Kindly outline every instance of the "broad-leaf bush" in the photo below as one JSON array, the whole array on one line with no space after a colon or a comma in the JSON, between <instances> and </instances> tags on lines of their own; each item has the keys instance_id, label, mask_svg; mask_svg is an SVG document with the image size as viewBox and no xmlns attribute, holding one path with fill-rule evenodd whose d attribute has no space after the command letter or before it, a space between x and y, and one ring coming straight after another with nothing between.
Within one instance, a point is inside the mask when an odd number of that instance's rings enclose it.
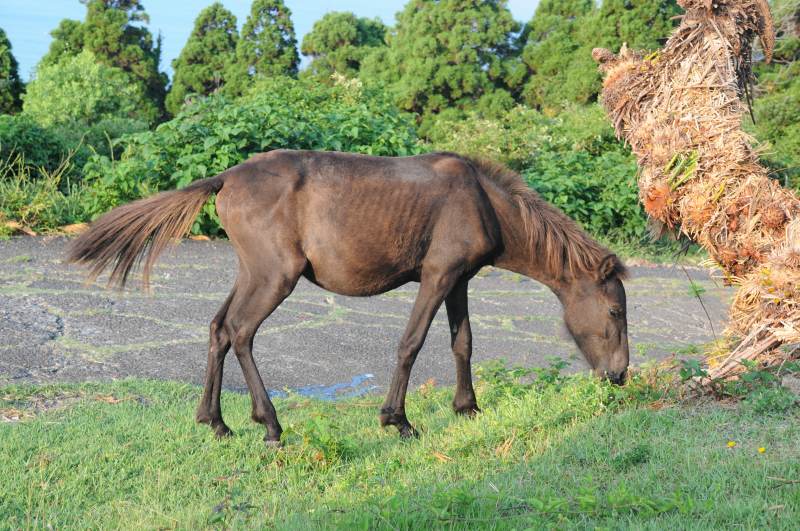
<instances>
[{"instance_id":1,"label":"broad-leaf bush","mask_svg":"<svg viewBox=\"0 0 800 531\"><path fill-rule=\"evenodd\" d=\"M631 156L618 151L612 151L597 155L582 151L570 152L544 152L525 171L523 175L528 183L541 194L543 198L561 209L569 216L577 221L588 231L598 236L621 242L638 242L646 238L646 218L638 200L636 180L637 165Z\"/></svg>"},{"instance_id":2,"label":"broad-leaf bush","mask_svg":"<svg viewBox=\"0 0 800 531\"><path fill-rule=\"evenodd\" d=\"M55 64L41 64L37 70L36 77L28 85L24 97L23 112L43 126L77 124L88 125L110 118L127 118L151 124L156 115L156 109L146 98L140 86L131 82L125 72L120 69L101 64L90 51L84 51L75 56L63 58Z\"/></svg>"},{"instance_id":3,"label":"broad-leaf bush","mask_svg":"<svg viewBox=\"0 0 800 531\"><path fill-rule=\"evenodd\" d=\"M21 142L17 151L23 154L28 164L45 166L50 171L57 167L68 152L72 152L71 167L65 169L65 174L78 179L83 166L93 152L111 155L112 141L123 134L145 131L158 114L155 106L149 101L140 85L133 83L123 70L99 63L94 54L86 50L75 56L65 56L53 64L41 63L37 70L35 79L29 83L24 99L23 112L16 123L16 131L22 133L22 138L48 138L46 145L60 144L59 149L49 148L47 154L32 141Z\"/></svg>"},{"instance_id":4,"label":"broad-leaf bush","mask_svg":"<svg viewBox=\"0 0 800 531\"><path fill-rule=\"evenodd\" d=\"M122 152L117 161L102 155L95 155L85 167L85 177L92 185L93 197L90 209L96 216L116 205L155 191L185 186L193 181L215 175L245 160L254 154L280 148L344 151L376 155L407 155L420 152L412 118L399 111L379 93L364 89L358 81L340 80L334 87L282 77L263 78L243 97L232 101L221 95L212 95L187 106L171 121L161 124L156 130L123 137L119 142ZM212 208L205 208L194 228L195 232L218 234L220 229Z\"/></svg>"}]
</instances>

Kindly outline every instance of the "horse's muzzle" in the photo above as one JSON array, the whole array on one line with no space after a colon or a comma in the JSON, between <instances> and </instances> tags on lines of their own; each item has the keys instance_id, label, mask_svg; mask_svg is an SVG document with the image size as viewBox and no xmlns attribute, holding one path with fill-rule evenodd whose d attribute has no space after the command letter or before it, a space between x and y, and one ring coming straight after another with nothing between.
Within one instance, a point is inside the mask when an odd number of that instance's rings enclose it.
<instances>
[{"instance_id":1,"label":"horse's muzzle","mask_svg":"<svg viewBox=\"0 0 800 531\"><path fill-rule=\"evenodd\" d=\"M604 371L603 377L615 385L622 385L625 383L627 375L627 368L619 372L608 371Z\"/></svg>"}]
</instances>

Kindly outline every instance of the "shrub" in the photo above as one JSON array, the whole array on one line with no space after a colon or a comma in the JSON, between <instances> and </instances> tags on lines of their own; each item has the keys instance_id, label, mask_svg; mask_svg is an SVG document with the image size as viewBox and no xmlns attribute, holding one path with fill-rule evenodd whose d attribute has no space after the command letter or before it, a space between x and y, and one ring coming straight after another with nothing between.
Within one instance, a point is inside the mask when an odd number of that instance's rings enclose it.
<instances>
[{"instance_id":1,"label":"shrub","mask_svg":"<svg viewBox=\"0 0 800 531\"><path fill-rule=\"evenodd\" d=\"M242 99L230 100L221 95L213 95L186 106L176 118L159 126L156 130L123 137L118 144L123 150L119 160L113 161L107 156L95 155L85 168L86 177L92 184L92 199L89 207L93 214L98 214L122 202L131 200L156 190L183 187L195 180L215 175L257 153L279 148L337 150L378 155L406 155L420 152L411 118L400 112L380 94L364 89L357 80L341 80L333 87L282 77L261 79ZM212 208L206 208L193 229L212 234L219 233L219 225Z\"/></svg>"},{"instance_id":2,"label":"shrub","mask_svg":"<svg viewBox=\"0 0 800 531\"><path fill-rule=\"evenodd\" d=\"M66 151L61 138L54 130L40 126L31 117L24 115L0 115L0 160L5 161L15 160L17 155L21 155L21 159L28 168L43 168L49 172L54 171L64 157Z\"/></svg>"},{"instance_id":3,"label":"shrub","mask_svg":"<svg viewBox=\"0 0 800 531\"><path fill-rule=\"evenodd\" d=\"M584 151L570 152L544 152L526 169L523 175L528 183L541 194L543 198L561 209L569 216L577 221L588 231L597 236L616 241L637 242L645 238L647 230L646 218L638 199L638 188L636 182L637 167L633 156L617 151L612 151L597 155Z\"/></svg>"},{"instance_id":4,"label":"shrub","mask_svg":"<svg viewBox=\"0 0 800 531\"><path fill-rule=\"evenodd\" d=\"M126 73L120 69L100 64L91 52L84 51L73 57L64 57L57 63L40 65L34 80L29 83L24 98L23 111L42 126L77 124L91 125L108 118L127 118L151 123L157 114L155 107L146 99L140 86L132 82Z\"/></svg>"},{"instance_id":5,"label":"shrub","mask_svg":"<svg viewBox=\"0 0 800 531\"><path fill-rule=\"evenodd\" d=\"M71 167L65 169L65 174L76 177L93 152L111 156L112 140L124 134L146 130L156 114L156 109L145 97L139 85L131 82L129 76L120 69L97 63L92 52L84 51L74 57L66 56L54 64L44 64L39 67L36 78L28 86L24 99L23 113L9 133L19 135L17 152L23 153L26 164L45 167L50 173L59 165L68 151L73 152Z\"/></svg>"},{"instance_id":6,"label":"shrub","mask_svg":"<svg viewBox=\"0 0 800 531\"><path fill-rule=\"evenodd\" d=\"M755 126L745 118L745 125L754 132L757 139L768 144L763 157L764 161L776 171L776 176L780 178L784 184L800 188L800 76L800 63L794 62L786 66L780 66L764 74L760 80L759 89L763 94L754 101Z\"/></svg>"}]
</instances>

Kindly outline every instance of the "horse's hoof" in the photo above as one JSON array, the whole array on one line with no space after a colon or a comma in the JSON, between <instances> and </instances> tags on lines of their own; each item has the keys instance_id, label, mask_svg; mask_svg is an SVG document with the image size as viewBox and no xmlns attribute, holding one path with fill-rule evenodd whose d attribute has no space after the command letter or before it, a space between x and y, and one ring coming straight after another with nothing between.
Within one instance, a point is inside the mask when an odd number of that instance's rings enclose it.
<instances>
[{"instance_id":1,"label":"horse's hoof","mask_svg":"<svg viewBox=\"0 0 800 531\"><path fill-rule=\"evenodd\" d=\"M462 406L453 406L454 411L457 415L464 416L471 418L474 418L477 414L481 412L480 408L475 403L470 405Z\"/></svg>"},{"instance_id":2,"label":"horse's hoof","mask_svg":"<svg viewBox=\"0 0 800 531\"><path fill-rule=\"evenodd\" d=\"M232 431L227 425L223 424L214 428L215 437L218 439L222 439L230 437L234 435L233 431Z\"/></svg>"},{"instance_id":3,"label":"horse's hoof","mask_svg":"<svg viewBox=\"0 0 800 531\"><path fill-rule=\"evenodd\" d=\"M279 440L265 439L264 442L267 448L272 448L277 449L282 447L283 445L281 441Z\"/></svg>"},{"instance_id":4,"label":"horse's hoof","mask_svg":"<svg viewBox=\"0 0 800 531\"><path fill-rule=\"evenodd\" d=\"M419 438L420 434L414 427L408 424L402 426L398 426L399 433L401 439L415 439Z\"/></svg>"}]
</instances>

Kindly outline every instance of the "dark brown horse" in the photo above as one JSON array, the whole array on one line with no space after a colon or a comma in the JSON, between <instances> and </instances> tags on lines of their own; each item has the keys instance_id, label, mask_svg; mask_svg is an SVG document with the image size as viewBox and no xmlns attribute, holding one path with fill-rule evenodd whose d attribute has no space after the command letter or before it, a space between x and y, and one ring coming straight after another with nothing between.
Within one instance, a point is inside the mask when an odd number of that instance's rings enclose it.
<instances>
[{"instance_id":1,"label":"dark brown horse","mask_svg":"<svg viewBox=\"0 0 800 531\"><path fill-rule=\"evenodd\" d=\"M155 259L170 241L185 234L204 203L215 192L217 213L239 257L239 273L232 291L212 321L205 389L197 411L197 421L209 424L218 436L230 434L219 409L224 356L232 345L252 396L252 420L266 425L266 443L278 443L282 430L252 356L253 338L260 325L292 291L301 276L332 292L355 297L380 294L413 280L421 285L398 350L397 366L380 416L381 425L395 425L403 437L417 434L406 417L404 406L410 371L438 308L445 302L456 369L455 412L470 415L478 411L470 367L472 343L467 300L467 283L483 266L492 265L526 275L546 284L561 300L567 327L596 373L618 383L624 380L629 360L625 292L621 282L626 270L617 257L588 237L571 219L539 198L517 175L501 167L444 152L404 158L384 158L342 153L279 150L261 154L214 177L114 209L93 223L70 247L69 261L89 264L93 278L111 265L110 283L123 287L133 267L142 259L145 286Z\"/></svg>"}]
</instances>

